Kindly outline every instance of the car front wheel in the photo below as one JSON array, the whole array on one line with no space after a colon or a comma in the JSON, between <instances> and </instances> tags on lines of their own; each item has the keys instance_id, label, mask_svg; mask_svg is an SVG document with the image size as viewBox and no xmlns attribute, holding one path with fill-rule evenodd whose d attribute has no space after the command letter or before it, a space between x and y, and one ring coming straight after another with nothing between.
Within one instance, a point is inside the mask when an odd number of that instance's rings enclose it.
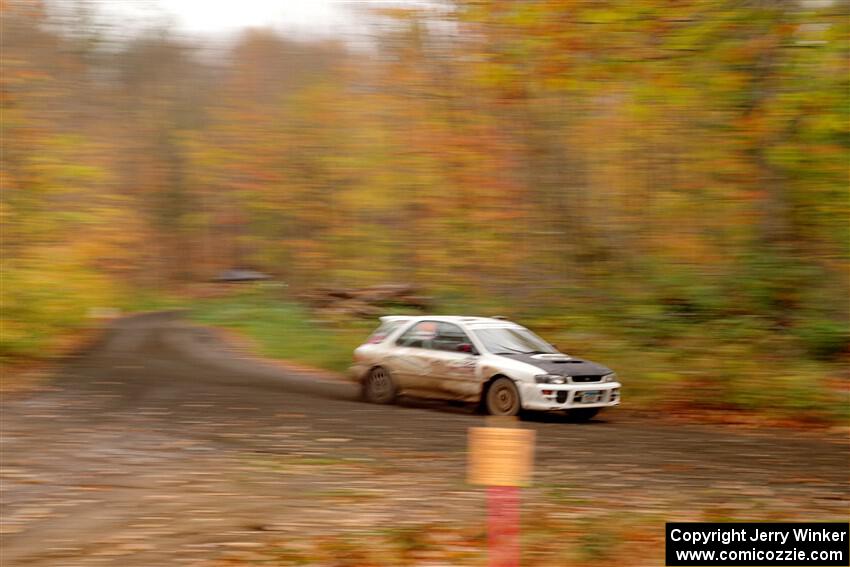
<instances>
[{"instance_id":1,"label":"car front wheel","mask_svg":"<svg viewBox=\"0 0 850 567\"><path fill-rule=\"evenodd\" d=\"M396 387L388 371L381 367L376 367L370 371L363 383L362 388L363 398L367 401L380 404L388 404L393 402L396 396Z\"/></svg>"},{"instance_id":2,"label":"car front wheel","mask_svg":"<svg viewBox=\"0 0 850 567\"><path fill-rule=\"evenodd\" d=\"M492 415L503 416L514 416L518 414L521 408L520 396L517 388L513 381L507 378L497 378L491 385L486 394L485 403L485 407L488 413Z\"/></svg>"}]
</instances>

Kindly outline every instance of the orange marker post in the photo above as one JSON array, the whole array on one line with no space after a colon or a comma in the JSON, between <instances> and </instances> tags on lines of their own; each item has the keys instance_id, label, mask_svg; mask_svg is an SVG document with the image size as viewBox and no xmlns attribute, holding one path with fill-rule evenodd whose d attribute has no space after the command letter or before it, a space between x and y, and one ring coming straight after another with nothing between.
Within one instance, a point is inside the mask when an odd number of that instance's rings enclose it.
<instances>
[{"instance_id":1,"label":"orange marker post","mask_svg":"<svg viewBox=\"0 0 850 567\"><path fill-rule=\"evenodd\" d=\"M519 535L520 531L520 510L519 487L529 485L533 463L535 434L533 430L516 427L516 421L500 417L489 422L494 426L469 428L468 479L471 484L487 485L489 566L494 567L518 567L520 555Z\"/></svg>"}]
</instances>

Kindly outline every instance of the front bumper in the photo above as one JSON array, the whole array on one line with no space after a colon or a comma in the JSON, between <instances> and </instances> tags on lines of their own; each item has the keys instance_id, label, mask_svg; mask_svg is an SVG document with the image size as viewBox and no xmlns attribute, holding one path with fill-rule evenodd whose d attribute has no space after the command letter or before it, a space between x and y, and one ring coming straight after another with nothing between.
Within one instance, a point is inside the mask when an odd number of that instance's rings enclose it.
<instances>
[{"instance_id":1,"label":"front bumper","mask_svg":"<svg viewBox=\"0 0 850 567\"><path fill-rule=\"evenodd\" d=\"M620 394L621 384L617 382L572 384L541 384L520 382L519 386L523 408L530 410L549 411L582 408L599 408L616 406L620 404ZM585 402L584 399L594 399L598 400ZM598 396L593 394L598 392Z\"/></svg>"},{"instance_id":2,"label":"front bumper","mask_svg":"<svg viewBox=\"0 0 850 567\"><path fill-rule=\"evenodd\" d=\"M369 365L365 363L356 362L350 366L348 370L348 378L356 382L361 382L366 374L370 367Z\"/></svg>"}]
</instances>

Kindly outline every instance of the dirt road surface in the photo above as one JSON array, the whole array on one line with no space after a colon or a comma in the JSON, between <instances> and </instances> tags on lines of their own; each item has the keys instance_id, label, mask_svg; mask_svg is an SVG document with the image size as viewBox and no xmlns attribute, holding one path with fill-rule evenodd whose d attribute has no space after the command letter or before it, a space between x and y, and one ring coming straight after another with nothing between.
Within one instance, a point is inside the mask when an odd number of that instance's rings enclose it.
<instances>
[{"instance_id":1,"label":"dirt road surface","mask_svg":"<svg viewBox=\"0 0 850 567\"><path fill-rule=\"evenodd\" d=\"M136 566L228 564L261 560L267 545L298 545L308 540L349 533L367 546L370 535L409 527L414 530L482 526L485 507L482 489L464 483L466 431L484 420L469 409L409 400L393 407L359 403L353 385L326 381L245 359L205 329L189 325L172 314L152 314L117 321L97 347L67 364L45 390L2 400L2 566L40 566L111 565ZM588 520L635 514L635 522L651 522L647 533L663 533L663 521L717 519L846 520L848 509L848 446L840 440L771 430L745 432L680 425L637 417L614 410L587 424L572 424L555 417L539 417L524 424L537 430L535 486L524 491L524 522L530 530L545 517Z\"/></svg>"}]
</instances>

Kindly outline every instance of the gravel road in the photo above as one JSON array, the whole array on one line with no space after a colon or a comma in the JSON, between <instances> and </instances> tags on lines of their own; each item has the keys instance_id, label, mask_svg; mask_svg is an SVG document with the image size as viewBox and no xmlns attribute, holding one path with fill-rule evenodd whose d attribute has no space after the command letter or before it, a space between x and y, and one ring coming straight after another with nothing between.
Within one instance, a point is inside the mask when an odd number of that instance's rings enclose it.
<instances>
[{"instance_id":1,"label":"gravel road","mask_svg":"<svg viewBox=\"0 0 850 567\"><path fill-rule=\"evenodd\" d=\"M251 360L207 330L187 324L174 314L159 313L117 320L98 346L64 365L47 388L2 400L2 565L139 565L204 565L227 558L249 558L274 541L295 542L336 533L368 533L389 527L480 524L485 506L482 491L464 482L466 431L485 419L464 408L423 401L405 401L392 407L359 403L353 386ZM664 520L701 520L709 513L729 519L846 520L849 500L847 441L772 430L747 431L680 425L612 411L585 425L543 415L524 423L537 431L535 486L524 492L525 505L534 511L554 502L560 515L583 517L632 510Z\"/></svg>"}]
</instances>

